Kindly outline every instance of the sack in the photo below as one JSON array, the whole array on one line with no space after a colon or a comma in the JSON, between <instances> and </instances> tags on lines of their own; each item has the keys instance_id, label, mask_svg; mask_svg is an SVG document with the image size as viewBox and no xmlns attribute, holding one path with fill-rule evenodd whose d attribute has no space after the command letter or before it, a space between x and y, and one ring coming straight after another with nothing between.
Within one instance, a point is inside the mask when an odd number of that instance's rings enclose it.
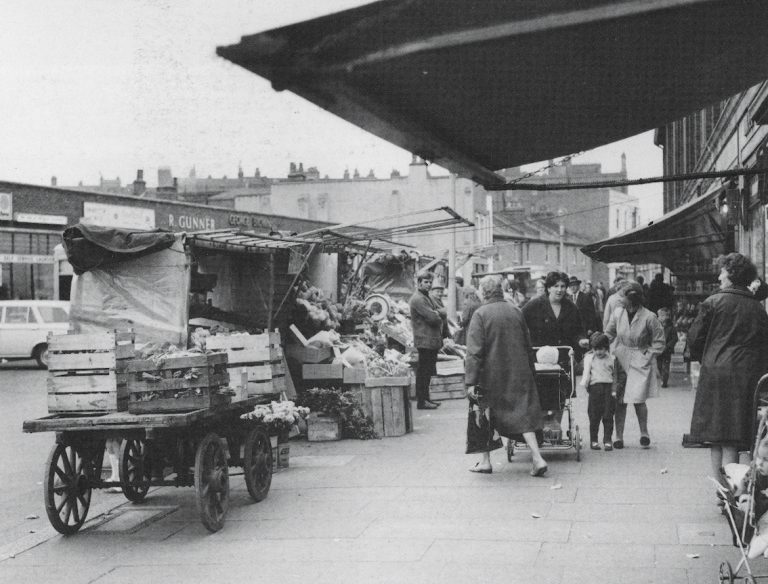
<instances>
[{"instance_id":1,"label":"sack","mask_svg":"<svg viewBox=\"0 0 768 584\"><path fill-rule=\"evenodd\" d=\"M480 453L489 452L503 447L502 439L498 436L494 439L495 432L490 423L486 414L487 410L475 410L471 402L468 413L467 430L466 454Z\"/></svg>"}]
</instances>

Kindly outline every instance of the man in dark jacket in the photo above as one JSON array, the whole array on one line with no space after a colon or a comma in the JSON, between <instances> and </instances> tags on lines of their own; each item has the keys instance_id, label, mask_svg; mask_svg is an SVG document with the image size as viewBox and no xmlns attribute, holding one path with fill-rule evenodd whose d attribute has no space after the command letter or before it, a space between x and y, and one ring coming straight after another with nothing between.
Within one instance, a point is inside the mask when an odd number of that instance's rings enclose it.
<instances>
[{"instance_id":1,"label":"man in dark jacket","mask_svg":"<svg viewBox=\"0 0 768 584\"><path fill-rule=\"evenodd\" d=\"M587 333L587 338L595 331L601 330L601 323L598 323L595 306L594 299L592 295L580 289L581 282L576 276L571 276L568 285L572 299L578 310L582 324Z\"/></svg>"},{"instance_id":2,"label":"man in dark jacket","mask_svg":"<svg viewBox=\"0 0 768 584\"><path fill-rule=\"evenodd\" d=\"M437 354L443 345L443 333L447 326L447 313L445 309L437 306L429 294L433 281L433 274L429 272L423 272L417 275L417 289L409 301L414 341L415 346L418 352L418 363L416 373L416 392L418 409L436 409L440 404L429 400L429 387L432 375L436 375Z\"/></svg>"}]
</instances>

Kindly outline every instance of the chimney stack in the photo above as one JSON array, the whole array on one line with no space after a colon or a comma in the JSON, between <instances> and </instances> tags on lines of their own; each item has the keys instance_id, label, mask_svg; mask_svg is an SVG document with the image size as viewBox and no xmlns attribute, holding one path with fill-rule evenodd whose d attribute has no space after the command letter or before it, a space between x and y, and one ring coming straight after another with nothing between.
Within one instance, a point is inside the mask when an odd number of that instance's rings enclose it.
<instances>
[{"instance_id":1,"label":"chimney stack","mask_svg":"<svg viewBox=\"0 0 768 584\"><path fill-rule=\"evenodd\" d=\"M51 186L56 187L57 185L57 178L56 176L52 176L51 179Z\"/></svg>"},{"instance_id":2,"label":"chimney stack","mask_svg":"<svg viewBox=\"0 0 768 584\"><path fill-rule=\"evenodd\" d=\"M137 172L137 177L133 184L133 195L138 197L142 195L146 190L146 183L143 178L143 169L139 169Z\"/></svg>"}]
</instances>

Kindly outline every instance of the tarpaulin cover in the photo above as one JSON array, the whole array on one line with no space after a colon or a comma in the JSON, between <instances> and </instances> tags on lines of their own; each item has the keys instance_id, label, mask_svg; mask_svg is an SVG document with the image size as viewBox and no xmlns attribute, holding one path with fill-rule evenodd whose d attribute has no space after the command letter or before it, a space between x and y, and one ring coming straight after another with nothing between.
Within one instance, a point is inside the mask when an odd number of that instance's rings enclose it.
<instances>
[{"instance_id":1,"label":"tarpaulin cover","mask_svg":"<svg viewBox=\"0 0 768 584\"><path fill-rule=\"evenodd\" d=\"M94 268L111 264L134 258L170 247L177 238L172 232L159 230L149 231L139 231L80 223L64 230L63 241L68 260L73 267L75 274L82 274Z\"/></svg>"},{"instance_id":2,"label":"tarpaulin cover","mask_svg":"<svg viewBox=\"0 0 768 584\"><path fill-rule=\"evenodd\" d=\"M362 275L365 279L365 285L369 288L369 292L384 293L388 294L394 298L400 298L407 299L412 295L415 289L415 274L417 267L415 259L409 257L405 258L390 254L383 254L365 264L362 269Z\"/></svg>"},{"instance_id":3,"label":"tarpaulin cover","mask_svg":"<svg viewBox=\"0 0 768 584\"><path fill-rule=\"evenodd\" d=\"M158 342L168 342L186 349L191 264L184 250L181 235L171 235L173 239L171 246L156 252L91 269L73 279L71 298L70 321L75 333L91 333L117 329L121 330L134 329L137 343Z\"/></svg>"}]
</instances>

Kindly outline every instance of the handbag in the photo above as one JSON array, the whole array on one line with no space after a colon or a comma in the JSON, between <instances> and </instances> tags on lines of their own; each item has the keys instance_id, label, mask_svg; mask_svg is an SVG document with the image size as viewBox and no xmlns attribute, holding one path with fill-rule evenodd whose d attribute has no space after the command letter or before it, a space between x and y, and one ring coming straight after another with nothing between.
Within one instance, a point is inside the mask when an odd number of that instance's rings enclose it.
<instances>
[{"instance_id":1,"label":"handbag","mask_svg":"<svg viewBox=\"0 0 768 584\"><path fill-rule=\"evenodd\" d=\"M467 429L466 454L480 453L489 452L504 447L501 438L497 435L490 422L487 413L489 409L482 404L482 400L476 401L470 398L467 422Z\"/></svg>"}]
</instances>

